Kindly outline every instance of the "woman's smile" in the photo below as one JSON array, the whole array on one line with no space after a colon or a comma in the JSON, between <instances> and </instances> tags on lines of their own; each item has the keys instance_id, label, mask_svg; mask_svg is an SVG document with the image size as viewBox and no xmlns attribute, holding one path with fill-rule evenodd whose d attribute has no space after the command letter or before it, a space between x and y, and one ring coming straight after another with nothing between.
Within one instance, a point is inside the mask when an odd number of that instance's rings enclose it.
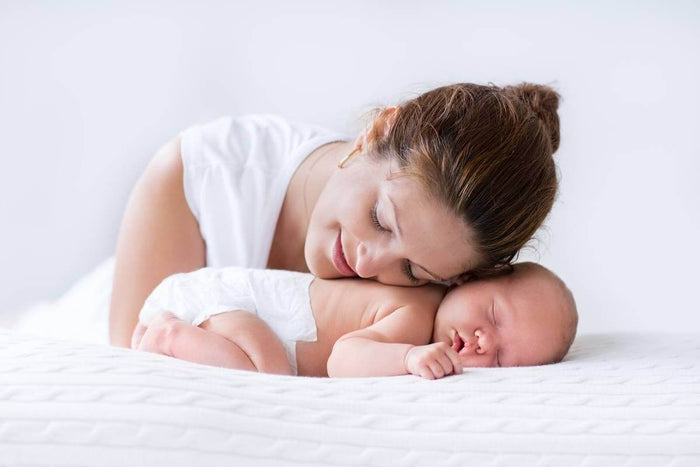
<instances>
[{"instance_id":1,"label":"woman's smile","mask_svg":"<svg viewBox=\"0 0 700 467\"><path fill-rule=\"evenodd\" d=\"M336 241L334 245L332 257L334 265L340 274L344 276L349 276L349 277L358 275L355 272L348 263L342 246L341 237L342 231L339 231Z\"/></svg>"}]
</instances>

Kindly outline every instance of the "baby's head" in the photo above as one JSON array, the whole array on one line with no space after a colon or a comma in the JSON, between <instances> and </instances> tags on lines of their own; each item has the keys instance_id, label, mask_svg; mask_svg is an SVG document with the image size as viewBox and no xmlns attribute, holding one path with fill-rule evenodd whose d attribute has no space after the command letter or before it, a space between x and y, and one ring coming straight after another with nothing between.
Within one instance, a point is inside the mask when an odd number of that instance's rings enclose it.
<instances>
[{"instance_id":1,"label":"baby's head","mask_svg":"<svg viewBox=\"0 0 700 467\"><path fill-rule=\"evenodd\" d=\"M445 342L458 352L463 367L516 366L531 366L560 362L567 353L574 339L578 322L578 316L573 296L561 279L544 267L534 263L515 264L511 273L463 284L449 291L441 303L436 315L433 332L433 342Z\"/></svg>"}]
</instances>

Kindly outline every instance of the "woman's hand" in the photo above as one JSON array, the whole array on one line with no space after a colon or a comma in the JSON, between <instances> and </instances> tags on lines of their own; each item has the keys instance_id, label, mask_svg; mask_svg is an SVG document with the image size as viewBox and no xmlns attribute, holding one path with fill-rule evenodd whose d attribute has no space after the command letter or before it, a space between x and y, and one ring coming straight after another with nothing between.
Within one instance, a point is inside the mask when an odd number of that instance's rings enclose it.
<instances>
[{"instance_id":1,"label":"woman's hand","mask_svg":"<svg viewBox=\"0 0 700 467\"><path fill-rule=\"evenodd\" d=\"M145 325L139 321L133 333L131 341L131 348L170 356L174 356L172 349L172 344L177 334L178 329L182 326L188 325L170 312L164 311L155 317L149 325Z\"/></svg>"},{"instance_id":2,"label":"woman's hand","mask_svg":"<svg viewBox=\"0 0 700 467\"><path fill-rule=\"evenodd\" d=\"M407 353L405 357L405 365L407 372L428 379L437 379L452 374L458 374L462 373L462 369L457 352L444 342L440 342L432 344L412 347Z\"/></svg>"}]
</instances>

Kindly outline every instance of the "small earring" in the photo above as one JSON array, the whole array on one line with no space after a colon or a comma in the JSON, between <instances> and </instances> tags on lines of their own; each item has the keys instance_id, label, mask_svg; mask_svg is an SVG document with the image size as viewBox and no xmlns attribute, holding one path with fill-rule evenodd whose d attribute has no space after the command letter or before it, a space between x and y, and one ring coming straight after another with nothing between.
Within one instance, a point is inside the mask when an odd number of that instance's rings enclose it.
<instances>
[{"instance_id":1,"label":"small earring","mask_svg":"<svg viewBox=\"0 0 700 467\"><path fill-rule=\"evenodd\" d=\"M342 169L345 163L354 155L361 150L359 148L355 148L353 151L346 156L338 163L338 167Z\"/></svg>"}]
</instances>

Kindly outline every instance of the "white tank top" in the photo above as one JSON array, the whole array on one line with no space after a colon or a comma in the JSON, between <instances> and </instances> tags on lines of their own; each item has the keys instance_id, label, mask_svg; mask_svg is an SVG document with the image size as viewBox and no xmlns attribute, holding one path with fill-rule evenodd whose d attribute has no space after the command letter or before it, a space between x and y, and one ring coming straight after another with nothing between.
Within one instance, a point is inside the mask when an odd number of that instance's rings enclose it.
<instances>
[{"instance_id":1,"label":"white tank top","mask_svg":"<svg viewBox=\"0 0 700 467\"><path fill-rule=\"evenodd\" d=\"M206 266L211 267L234 266L254 268L266 268L277 221L289 183L296 169L309 154L322 145L333 142L348 140L348 136L312 125L288 121L274 115L251 115L237 118L224 117L206 124L193 126L181 133L181 150L184 169L184 191L187 202L199 225L200 232L206 244Z\"/></svg>"}]
</instances>

